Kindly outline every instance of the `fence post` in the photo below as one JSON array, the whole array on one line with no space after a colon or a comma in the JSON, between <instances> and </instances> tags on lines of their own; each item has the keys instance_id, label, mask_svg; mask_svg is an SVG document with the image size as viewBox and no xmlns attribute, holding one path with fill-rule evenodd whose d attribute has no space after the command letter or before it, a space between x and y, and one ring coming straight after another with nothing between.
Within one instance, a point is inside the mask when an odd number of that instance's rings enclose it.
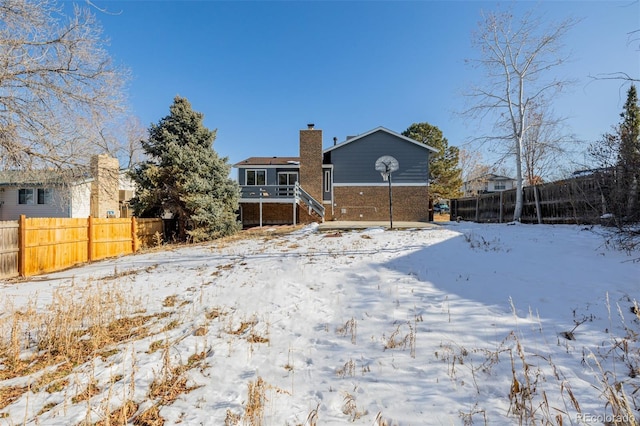
<instances>
[{"instance_id":1,"label":"fence post","mask_svg":"<svg viewBox=\"0 0 640 426\"><path fill-rule=\"evenodd\" d=\"M93 217L89 215L88 220L88 227L87 231L88 239L88 261L92 261L93 259L93 242L94 238L93 233Z\"/></svg>"},{"instance_id":2,"label":"fence post","mask_svg":"<svg viewBox=\"0 0 640 426\"><path fill-rule=\"evenodd\" d=\"M504 196L503 198L504 192L502 191L500 191L500 197L499 204L500 202L499 209L499 223L503 223L504 219Z\"/></svg>"},{"instance_id":3,"label":"fence post","mask_svg":"<svg viewBox=\"0 0 640 426\"><path fill-rule=\"evenodd\" d=\"M19 222L19 238L18 271L20 277L25 277L26 267L26 215L20 215Z\"/></svg>"},{"instance_id":4,"label":"fence post","mask_svg":"<svg viewBox=\"0 0 640 426\"><path fill-rule=\"evenodd\" d=\"M139 243L137 235L137 231L138 227L137 225L137 221L135 217L131 217L131 225L132 243L132 247L133 253L137 252L139 248Z\"/></svg>"},{"instance_id":5,"label":"fence post","mask_svg":"<svg viewBox=\"0 0 640 426\"><path fill-rule=\"evenodd\" d=\"M475 218L475 222L479 222L479 208L480 198L479 194L476 198L476 203Z\"/></svg>"}]
</instances>

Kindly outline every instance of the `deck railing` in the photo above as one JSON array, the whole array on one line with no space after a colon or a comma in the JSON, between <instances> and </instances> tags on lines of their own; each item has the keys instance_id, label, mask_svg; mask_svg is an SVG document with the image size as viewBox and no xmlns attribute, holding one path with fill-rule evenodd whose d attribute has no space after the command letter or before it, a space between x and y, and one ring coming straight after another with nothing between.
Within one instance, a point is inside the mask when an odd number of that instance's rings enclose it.
<instances>
[{"instance_id":1,"label":"deck railing","mask_svg":"<svg viewBox=\"0 0 640 426\"><path fill-rule=\"evenodd\" d=\"M296 182L295 188L296 194L296 199L298 199L308 206L310 214L313 209L324 221L325 210L324 206L316 200L309 194Z\"/></svg>"},{"instance_id":2,"label":"deck railing","mask_svg":"<svg viewBox=\"0 0 640 426\"><path fill-rule=\"evenodd\" d=\"M263 185L261 186L241 186L241 198L246 199L272 198L287 198L294 199L294 185Z\"/></svg>"},{"instance_id":3,"label":"deck railing","mask_svg":"<svg viewBox=\"0 0 640 426\"><path fill-rule=\"evenodd\" d=\"M287 199L296 204L304 204L309 210L310 215L312 210L317 213L324 220L325 211L324 206L309 194L296 181L295 185L272 185L250 186L241 186L241 199L261 200L261 202L269 202L269 200L281 199Z\"/></svg>"}]
</instances>

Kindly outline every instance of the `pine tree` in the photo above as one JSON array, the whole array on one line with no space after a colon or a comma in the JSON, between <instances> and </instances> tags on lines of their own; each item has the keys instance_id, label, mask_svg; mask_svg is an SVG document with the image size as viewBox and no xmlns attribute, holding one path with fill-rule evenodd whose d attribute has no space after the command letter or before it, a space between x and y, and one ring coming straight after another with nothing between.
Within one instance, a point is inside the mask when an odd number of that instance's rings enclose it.
<instances>
[{"instance_id":1,"label":"pine tree","mask_svg":"<svg viewBox=\"0 0 640 426\"><path fill-rule=\"evenodd\" d=\"M136 215L142 217L159 217L165 212L170 212L177 221L178 229L178 238L182 241L189 240L194 242L208 240L234 233L239 229L236 212L238 206L239 186L229 178L230 166L227 158L220 158L212 146L217 132L207 129L203 124L203 114L193 111L187 99L177 96L170 108L170 114L149 127L149 139L142 142L143 148L149 159L133 171L132 177L136 183L137 195L131 202Z\"/></svg>"},{"instance_id":2,"label":"pine tree","mask_svg":"<svg viewBox=\"0 0 640 426\"><path fill-rule=\"evenodd\" d=\"M625 215L628 221L636 221L640 220L639 192L640 168L640 108L638 104L638 98L635 86L632 84L628 91L626 101L621 116L622 120L618 131L619 143L618 166L618 179L621 194L626 203L626 208Z\"/></svg>"},{"instance_id":3,"label":"pine tree","mask_svg":"<svg viewBox=\"0 0 640 426\"><path fill-rule=\"evenodd\" d=\"M638 97L635 85L631 85L627 94L627 99L625 103L623 112L621 114L622 121L619 128L620 146L619 160L621 165L637 176L640 171L640 107L638 104Z\"/></svg>"},{"instance_id":4,"label":"pine tree","mask_svg":"<svg viewBox=\"0 0 640 426\"><path fill-rule=\"evenodd\" d=\"M430 188L429 192L432 200L441 199L448 199L455 198L461 195L460 190L462 186L462 172L459 166L459 149L453 146L449 146L447 139L443 137L442 131L437 127L425 122L413 124L402 133L402 135L437 149L438 153L431 153L429 165L430 169Z\"/></svg>"}]
</instances>

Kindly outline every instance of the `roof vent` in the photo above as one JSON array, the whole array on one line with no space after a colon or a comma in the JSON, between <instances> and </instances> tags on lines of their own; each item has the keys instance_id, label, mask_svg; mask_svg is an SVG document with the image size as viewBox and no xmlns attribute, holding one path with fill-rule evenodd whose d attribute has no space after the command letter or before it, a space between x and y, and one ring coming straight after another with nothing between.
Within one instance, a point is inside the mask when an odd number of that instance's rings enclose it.
<instances>
[{"instance_id":1,"label":"roof vent","mask_svg":"<svg viewBox=\"0 0 640 426\"><path fill-rule=\"evenodd\" d=\"M334 147L337 143L337 137L334 136L333 139Z\"/></svg>"},{"instance_id":2,"label":"roof vent","mask_svg":"<svg viewBox=\"0 0 640 426\"><path fill-rule=\"evenodd\" d=\"M308 131L309 130L313 130L314 128L314 123L311 123L307 124Z\"/></svg>"}]
</instances>

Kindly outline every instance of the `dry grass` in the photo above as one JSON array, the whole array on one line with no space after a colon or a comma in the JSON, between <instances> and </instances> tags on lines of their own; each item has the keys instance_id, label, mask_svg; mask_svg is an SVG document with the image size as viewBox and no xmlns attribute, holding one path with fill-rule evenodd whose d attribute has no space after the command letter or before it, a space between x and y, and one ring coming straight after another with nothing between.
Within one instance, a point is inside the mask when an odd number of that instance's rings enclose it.
<instances>
[{"instance_id":1,"label":"dry grass","mask_svg":"<svg viewBox=\"0 0 640 426\"><path fill-rule=\"evenodd\" d=\"M119 408L111 412L107 419L96 422L94 426L125 426L138 409L139 405L129 399Z\"/></svg>"},{"instance_id":2,"label":"dry grass","mask_svg":"<svg viewBox=\"0 0 640 426\"><path fill-rule=\"evenodd\" d=\"M398 348L403 350L409 347L411 356L415 359L416 343L416 335L414 326L409 322L398 325L387 339L383 334L384 346L384 350L392 349L396 349Z\"/></svg>"},{"instance_id":3,"label":"dry grass","mask_svg":"<svg viewBox=\"0 0 640 426\"><path fill-rule=\"evenodd\" d=\"M353 377L355 376L356 368L356 363L351 359L349 359L345 364L336 371L337 376L338 376L342 378L349 376L347 377Z\"/></svg>"},{"instance_id":4,"label":"dry grass","mask_svg":"<svg viewBox=\"0 0 640 426\"><path fill-rule=\"evenodd\" d=\"M266 398L265 392L266 394L267 385L260 376L255 382L249 382L248 387L248 399L245 406L244 419L244 424L255 426L262 425L264 417L264 413Z\"/></svg>"},{"instance_id":5,"label":"dry grass","mask_svg":"<svg viewBox=\"0 0 640 426\"><path fill-rule=\"evenodd\" d=\"M344 400L342 408L342 413L348 416L350 421L353 422L368 414L366 410L360 411L357 407L356 401L355 397L351 394L347 392L345 392Z\"/></svg>"},{"instance_id":6,"label":"dry grass","mask_svg":"<svg viewBox=\"0 0 640 426\"><path fill-rule=\"evenodd\" d=\"M38 310L35 298L28 301L23 309L18 309L8 300L2 301L4 314L0 320L0 361L6 368L0 369L0 381L33 374L49 367L56 366L55 370L42 374L33 385L34 390L45 390L50 393L62 391L70 382L65 378L75 367L97 356L108 357L118 351L112 346L146 336L148 332L145 324L155 316L132 315L132 307L138 305L138 301L134 300L117 284L100 282L80 287L72 285L71 289L58 289L53 292L51 303ZM4 388L0 392L0 408L11 404L26 388Z\"/></svg>"},{"instance_id":7,"label":"dry grass","mask_svg":"<svg viewBox=\"0 0 640 426\"><path fill-rule=\"evenodd\" d=\"M351 343L355 345L357 342L357 321L353 317L342 326L337 328L336 331L337 334L344 337L350 336L351 340Z\"/></svg>"},{"instance_id":8,"label":"dry grass","mask_svg":"<svg viewBox=\"0 0 640 426\"><path fill-rule=\"evenodd\" d=\"M75 404L84 401L88 400L94 396L100 393L100 389L93 380L88 384L84 390L72 398L72 402Z\"/></svg>"},{"instance_id":9,"label":"dry grass","mask_svg":"<svg viewBox=\"0 0 640 426\"><path fill-rule=\"evenodd\" d=\"M4 408L12 403L28 390L28 387L24 386L25 387L15 386L10 386L8 387L4 387L0 388L0 409Z\"/></svg>"},{"instance_id":10,"label":"dry grass","mask_svg":"<svg viewBox=\"0 0 640 426\"><path fill-rule=\"evenodd\" d=\"M136 426L164 426L165 420L160 416L158 406L154 405L144 411L133 420L133 424Z\"/></svg>"},{"instance_id":11,"label":"dry grass","mask_svg":"<svg viewBox=\"0 0 640 426\"><path fill-rule=\"evenodd\" d=\"M178 296L176 295L170 295L172 296L167 296L164 300L162 306L165 307L175 307L178 299Z\"/></svg>"}]
</instances>

